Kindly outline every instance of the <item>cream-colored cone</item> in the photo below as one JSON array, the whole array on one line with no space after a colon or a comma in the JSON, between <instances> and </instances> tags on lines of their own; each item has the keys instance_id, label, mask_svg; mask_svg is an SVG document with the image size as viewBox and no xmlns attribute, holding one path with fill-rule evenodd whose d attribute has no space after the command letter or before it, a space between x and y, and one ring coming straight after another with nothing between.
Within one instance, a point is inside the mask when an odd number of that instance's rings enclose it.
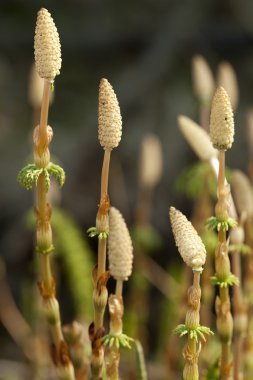
<instances>
[{"instance_id":1,"label":"cream-colored cone","mask_svg":"<svg viewBox=\"0 0 253 380\"><path fill-rule=\"evenodd\" d=\"M229 99L228 95L223 87L218 87L215 93L212 103L210 122L210 136L213 146L217 149L221 151L231 148L234 138L234 123L232 107Z\"/></svg>"},{"instance_id":2,"label":"cream-colored cone","mask_svg":"<svg viewBox=\"0 0 253 380\"><path fill-rule=\"evenodd\" d=\"M55 25L50 13L43 7L38 13L37 18L34 41L35 59L36 69L41 78L43 78L51 82L54 81L56 75L60 74L61 62L61 47L58 32Z\"/></svg>"},{"instance_id":3,"label":"cream-colored cone","mask_svg":"<svg viewBox=\"0 0 253 380\"><path fill-rule=\"evenodd\" d=\"M218 69L217 78L217 82L218 86L222 86L227 92L230 99L231 104L234 111L236 110L238 104L239 94L238 84L237 81L236 74L233 68L230 63L224 61L219 64Z\"/></svg>"},{"instance_id":4,"label":"cream-colored cone","mask_svg":"<svg viewBox=\"0 0 253 380\"><path fill-rule=\"evenodd\" d=\"M98 135L101 146L106 150L111 150L118 146L121 139L122 131L122 120L121 116L120 109L116 95L110 83L105 79L100 80L99 95L99 105L98 128Z\"/></svg>"},{"instance_id":5,"label":"cream-colored cone","mask_svg":"<svg viewBox=\"0 0 253 380\"><path fill-rule=\"evenodd\" d=\"M193 56L192 65L192 74L194 91L196 95L199 99L201 103L207 103L211 101L214 92L215 86L215 82L210 68L207 62L204 57L200 55Z\"/></svg>"},{"instance_id":6,"label":"cream-colored cone","mask_svg":"<svg viewBox=\"0 0 253 380\"><path fill-rule=\"evenodd\" d=\"M161 177L162 173L162 165L163 167L162 158L162 151L161 144L159 140L155 135L151 134L147 134L143 139L141 149L140 163L140 167L139 174L140 182L144 187L148 187L153 188L159 181Z\"/></svg>"},{"instance_id":7,"label":"cream-colored cone","mask_svg":"<svg viewBox=\"0 0 253 380\"><path fill-rule=\"evenodd\" d=\"M178 210L173 207L170 207L170 217L174 238L180 254L186 264L196 271L202 271L202 267L205 263L206 259L206 250L204 245L201 239L192 225L182 213Z\"/></svg>"},{"instance_id":8,"label":"cream-colored cone","mask_svg":"<svg viewBox=\"0 0 253 380\"><path fill-rule=\"evenodd\" d=\"M205 161L218 156L218 152L213 146L211 142L210 137L206 131L196 123L189 118L183 115L179 115L178 120L179 127L183 135L195 153L199 158L201 160Z\"/></svg>"},{"instance_id":9,"label":"cream-colored cone","mask_svg":"<svg viewBox=\"0 0 253 380\"><path fill-rule=\"evenodd\" d=\"M109 268L111 275L117 280L127 280L132 273L133 255L133 248L131 238L127 227L124 219L121 213L115 208L111 206L109 214L109 229L108 246Z\"/></svg>"}]
</instances>

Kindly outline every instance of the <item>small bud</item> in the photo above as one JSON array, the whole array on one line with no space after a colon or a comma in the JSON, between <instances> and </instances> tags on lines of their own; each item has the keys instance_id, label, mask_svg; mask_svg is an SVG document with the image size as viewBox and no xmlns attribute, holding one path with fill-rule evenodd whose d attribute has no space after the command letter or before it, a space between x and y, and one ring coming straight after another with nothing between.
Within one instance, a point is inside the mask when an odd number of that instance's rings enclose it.
<instances>
[{"instance_id":1,"label":"small bud","mask_svg":"<svg viewBox=\"0 0 253 380\"><path fill-rule=\"evenodd\" d=\"M231 148L234 138L234 126L233 113L230 101L228 96L226 92L223 87L218 87L213 98L211 111L210 122L210 136L213 146L217 149L222 151Z\"/></svg>"},{"instance_id":2,"label":"small bud","mask_svg":"<svg viewBox=\"0 0 253 380\"><path fill-rule=\"evenodd\" d=\"M121 139L122 131L122 121L121 116L120 109L116 95L111 85L106 79L102 79L100 83L99 92L99 105L98 128L98 135L101 146L106 150L111 150L116 147L117 147Z\"/></svg>"},{"instance_id":3,"label":"small bud","mask_svg":"<svg viewBox=\"0 0 253 380\"><path fill-rule=\"evenodd\" d=\"M56 75L60 75L61 61L61 47L58 32L55 25L50 13L43 7L38 13L36 25L34 43L35 57L35 61L36 69L40 77L45 79L51 82L54 81Z\"/></svg>"},{"instance_id":4,"label":"small bud","mask_svg":"<svg viewBox=\"0 0 253 380\"><path fill-rule=\"evenodd\" d=\"M147 187L152 188L158 183L161 177L162 171L162 151L161 144L159 140L155 135L151 134L147 134L144 138L142 142L141 150L139 175L140 179L140 182L143 187Z\"/></svg>"},{"instance_id":5,"label":"small bud","mask_svg":"<svg viewBox=\"0 0 253 380\"><path fill-rule=\"evenodd\" d=\"M193 59L192 64L192 72L194 92L199 99L201 103L208 103L212 98L214 90L215 84L212 72L207 62L204 58L204 57L200 55L196 55Z\"/></svg>"},{"instance_id":6,"label":"small bud","mask_svg":"<svg viewBox=\"0 0 253 380\"><path fill-rule=\"evenodd\" d=\"M109 214L109 229L108 248L109 266L110 274L117 280L127 280L132 273L133 255L133 248L131 238L127 227L124 219L121 213L115 208L111 206Z\"/></svg>"},{"instance_id":7,"label":"small bud","mask_svg":"<svg viewBox=\"0 0 253 380\"><path fill-rule=\"evenodd\" d=\"M236 110L238 103L239 93L237 80L235 72L233 68L230 63L224 61L224 62L220 63L219 67L218 68L218 75L217 81L218 85L223 87L227 92L230 99L233 110Z\"/></svg>"},{"instance_id":8,"label":"small bud","mask_svg":"<svg viewBox=\"0 0 253 380\"><path fill-rule=\"evenodd\" d=\"M196 271L202 271L202 267L205 263L206 257L206 250L204 245L201 239L192 225L182 213L173 207L170 207L170 217L174 238L180 254L186 264Z\"/></svg>"},{"instance_id":9,"label":"small bud","mask_svg":"<svg viewBox=\"0 0 253 380\"><path fill-rule=\"evenodd\" d=\"M253 217L253 193L252 186L249 179L248 178L242 171L238 170L234 170L233 172L231 184L232 192L237 209L240 215L244 213L249 217Z\"/></svg>"},{"instance_id":10,"label":"small bud","mask_svg":"<svg viewBox=\"0 0 253 380\"><path fill-rule=\"evenodd\" d=\"M194 152L198 156L200 160L206 161L218 156L218 151L214 148L211 142L210 137L205 130L196 123L186 116L180 115L178 118L179 127L183 135Z\"/></svg>"}]
</instances>

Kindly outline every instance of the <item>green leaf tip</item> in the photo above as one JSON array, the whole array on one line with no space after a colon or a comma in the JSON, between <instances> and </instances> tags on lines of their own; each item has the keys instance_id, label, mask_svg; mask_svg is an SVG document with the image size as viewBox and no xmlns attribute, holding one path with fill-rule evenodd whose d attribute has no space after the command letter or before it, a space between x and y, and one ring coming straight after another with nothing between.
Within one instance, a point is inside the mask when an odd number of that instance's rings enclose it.
<instances>
[{"instance_id":1,"label":"green leaf tip","mask_svg":"<svg viewBox=\"0 0 253 380\"><path fill-rule=\"evenodd\" d=\"M126 348L131 349L131 343L134 342L134 339L129 337L125 334L121 333L123 334L118 335L112 334L108 334L104 336L102 340L104 345L107 346L111 347L110 348L114 346L118 349L121 347L122 348Z\"/></svg>"},{"instance_id":2,"label":"green leaf tip","mask_svg":"<svg viewBox=\"0 0 253 380\"><path fill-rule=\"evenodd\" d=\"M234 228L237 224L237 223L234 219L230 218L229 218L226 220L222 220L213 216L213 217L208 218L205 224L206 225L208 229L217 231L217 232L221 231L226 232L231 228Z\"/></svg>"},{"instance_id":3,"label":"green leaf tip","mask_svg":"<svg viewBox=\"0 0 253 380\"><path fill-rule=\"evenodd\" d=\"M99 241L100 240L105 239L107 239L109 235L109 233L105 231L100 231L95 227L91 227L87 230L88 236L92 238L93 237L98 236Z\"/></svg>"},{"instance_id":4,"label":"green leaf tip","mask_svg":"<svg viewBox=\"0 0 253 380\"><path fill-rule=\"evenodd\" d=\"M216 273L216 275L211 277L211 282L213 285L217 285L221 287L221 288L225 288L228 286L239 285L239 280L236 276L231 273L230 274L227 278L220 278Z\"/></svg>"},{"instance_id":5,"label":"green leaf tip","mask_svg":"<svg viewBox=\"0 0 253 380\"><path fill-rule=\"evenodd\" d=\"M50 187L50 176L54 175L55 177L58 181L61 187L62 187L66 179L64 170L59 166L50 162L48 166L45 168L40 168L35 164L29 164L20 170L17 177L19 184L27 190L32 190L33 186L37 186L39 176L43 173L45 176L46 191L48 192Z\"/></svg>"},{"instance_id":6,"label":"green leaf tip","mask_svg":"<svg viewBox=\"0 0 253 380\"><path fill-rule=\"evenodd\" d=\"M189 334L190 339L195 339L197 343L199 339L200 339L205 342L206 340L205 334L206 335L214 335L214 334L210 328L205 326L199 326L195 328L189 328L184 324L180 324L174 329L174 333L179 335L179 337Z\"/></svg>"}]
</instances>

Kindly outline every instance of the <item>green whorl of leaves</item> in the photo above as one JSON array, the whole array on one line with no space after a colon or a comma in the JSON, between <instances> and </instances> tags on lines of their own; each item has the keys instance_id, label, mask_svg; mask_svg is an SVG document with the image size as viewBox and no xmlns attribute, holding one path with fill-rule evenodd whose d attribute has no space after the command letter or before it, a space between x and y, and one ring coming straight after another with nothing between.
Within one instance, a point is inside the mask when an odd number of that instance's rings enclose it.
<instances>
[{"instance_id":1,"label":"green whorl of leaves","mask_svg":"<svg viewBox=\"0 0 253 380\"><path fill-rule=\"evenodd\" d=\"M45 168L39 168L36 164L32 163L34 164L29 164L22 168L18 174L18 175L17 179L21 186L23 186L26 190L30 190L34 187L32 186L37 186L38 179L39 177L42 173L45 175L46 191L48 191L50 187L50 176L55 176L55 177L59 182L60 186L63 186L66 176L65 178L65 173L63 169L58 165L51 163Z\"/></svg>"}]
</instances>

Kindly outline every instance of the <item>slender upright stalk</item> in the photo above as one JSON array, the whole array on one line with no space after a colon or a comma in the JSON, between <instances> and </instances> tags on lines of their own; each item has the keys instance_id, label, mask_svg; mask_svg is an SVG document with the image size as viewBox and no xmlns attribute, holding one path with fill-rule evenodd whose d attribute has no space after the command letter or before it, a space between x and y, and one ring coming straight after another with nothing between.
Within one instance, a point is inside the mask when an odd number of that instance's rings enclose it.
<instances>
[{"instance_id":1,"label":"slender upright stalk","mask_svg":"<svg viewBox=\"0 0 253 380\"><path fill-rule=\"evenodd\" d=\"M230 378L231 366L232 366L230 349L233 329L233 320L231 312L231 306L228 286L223 287L219 285L219 295L216 299L217 329L220 336L222 347L220 370L221 380L226 380ZM216 217L220 220L224 220L228 219L228 201L229 191L225 184L225 152L220 150L219 155L218 192L218 201L215 208ZM218 232L218 244L215 255L215 262L216 276L221 279L224 279L230 275L230 263L228 255L226 233L224 229L220 229Z\"/></svg>"},{"instance_id":2,"label":"slender upright stalk","mask_svg":"<svg viewBox=\"0 0 253 380\"><path fill-rule=\"evenodd\" d=\"M116 281L116 285L115 294L111 294L108 302L110 317L110 330L104 341L105 345L109 345L106 354L106 371L108 380L118 380L119 378L120 347L130 347L129 343L132 339L123 334L123 324L122 319L124 310L122 293L123 287L123 281L127 280L132 271L133 249L131 239L126 225L122 215L116 208L112 207L109 216L109 224L110 232L108 244L109 267L111 275L113 276Z\"/></svg>"},{"instance_id":3,"label":"slender upright stalk","mask_svg":"<svg viewBox=\"0 0 253 380\"><path fill-rule=\"evenodd\" d=\"M205 339L204 334L213 334L209 328L200 325L200 300L201 296L200 279L200 275L203 269L202 267L205 263L206 259L206 251L204 245L193 226L181 212L172 207L170 209L170 216L173 234L180 254L187 265L192 268L193 274L193 284L188 288L187 305L187 311L184 325L178 325L175 332L182 336L187 334L187 343L184 348L183 353L185 361L183 372L183 376L184 380L199 380L198 358L201 348L201 343L199 342L199 338Z\"/></svg>"},{"instance_id":4,"label":"slender upright stalk","mask_svg":"<svg viewBox=\"0 0 253 380\"><path fill-rule=\"evenodd\" d=\"M56 367L57 372L60 379L74 379L74 372L72 364L68 356L68 349L63 337L58 302L55 297L55 282L52 276L50 260L50 254L53 250L53 246L51 224L51 207L48 202L47 197L47 191L45 174L42 172L38 179L36 191L37 197L37 205L36 209L37 221L36 225L37 245L37 250L40 257L42 280L39 286L43 300L43 304L45 308L53 340L52 357L54 363ZM40 168L47 168L50 162L50 156L48 146L51 140L50 130L47 126L49 102L50 83L45 80L41 111L40 126L35 128L34 137L34 158L36 165Z\"/></svg>"},{"instance_id":5,"label":"slender upright stalk","mask_svg":"<svg viewBox=\"0 0 253 380\"><path fill-rule=\"evenodd\" d=\"M106 284L109 277L109 272L106 272L106 254L107 238L109 231L108 213L110 206L110 202L108 194L108 185L109 175L110 157L112 149L118 146L121 138L121 131L122 125L120 111L117 99L112 87L106 79L102 79L100 83L99 94L99 140L101 145L104 149L104 156L101 177L101 185L100 202L96 220L96 227L89 230L91 236L98 235L98 261L97 266L93 272L94 291L93 294L94 316L94 321L90 326L89 332L92 346L91 373L92 380L96 380L102 378L102 373L104 361L104 348L102 344L102 338L104 334L103 322L105 309L107 304L108 294Z\"/></svg>"},{"instance_id":6,"label":"slender upright stalk","mask_svg":"<svg viewBox=\"0 0 253 380\"><path fill-rule=\"evenodd\" d=\"M38 13L34 41L36 69L40 77L44 79L44 84L39 125L34 128L33 137L34 149L33 147L34 160L34 164L30 164L20 171L18 179L22 185L30 190L35 183L36 187L36 205L35 209L36 217L36 249L40 258L42 280L38 284L43 301L43 305L50 328L52 337L51 356L59 379L70 380L75 380L73 367L68 354L68 347L64 340L61 328L61 322L58 302L55 296L55 282L51 272L50 253L54 250L52 238L51 217L52 210L47 198L47 194L50 184L50 176L53 172L63 185L65 178L64 171L58 166L50 163L50 153L48 148L53 136L52 128L48 126L48 118L50 91L55 76L59 74L61 66L61 50L59 36L53 20L50 14L46 9L42 8Z\"/></svg>"},{"instance_id":7,"label":"slender upright stalk","mask_svg":"<svg viewBox=\"0 0 253 380\"><path fill-rule=\"evenodd\" d=\"M234 126L233 113L230 101L228 95L223 87L218 87L213 98L210 121L210 137L214 148L218 149L219 153L219 166L217 176L218 177L217 202L215 208L215 216L208 220L209 227L218 231L218 242L215 253L215 276L213 276L213 281L219 288L219 294L216 298L215 306L217 318L217 329L220 337L222 349L220 367L220 376L221 380L226 380L231 379L232 362L231 355L231 343L233 331L233 321L228 286L233 285L238 283L238 279L231 273L228 252L227 231L236 225L235 221L229 217L231 197L230 192L230 186L226 183L225 176L225 151L231 147L234 139ZM213 159L210 163L214 164Z\"/></svg>"}]
</instances>

